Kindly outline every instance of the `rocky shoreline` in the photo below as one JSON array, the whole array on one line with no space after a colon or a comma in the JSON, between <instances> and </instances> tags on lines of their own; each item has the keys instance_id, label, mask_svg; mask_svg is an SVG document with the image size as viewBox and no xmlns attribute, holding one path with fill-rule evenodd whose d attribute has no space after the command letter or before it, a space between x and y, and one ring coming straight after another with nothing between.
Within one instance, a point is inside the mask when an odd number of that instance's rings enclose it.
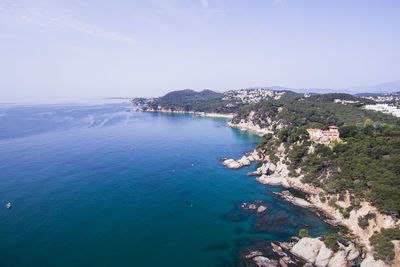
<instances>
[{"instance_id":1,"label":"rocky shoreline","mask_svg":"<svg viewBox=\"0 0 400 267\"><path fill-rule=\"evenodd\" d=\"M203 112L185 111L172 110L164 109L155 110L153 109L148 109L144 110L138 110L141 111L151 112L160 113L179 114L190 114L196 117L208 117L221 118L232 119L234 115L232 114L212 113Z\"/></svg>"},{"instance_id":2,"label":"rocky shoreline","mask_svg":"<svg viewBox=\"0 0 400 267\"><path fill-rule=\"evenodd\" d=\"M376 266L380 267L389 266L400 266L400 249L399 242L393 241L395 246L396 256L394 262L390 265L386 264L382 261L373 259L373 250L369 242L369 239L375 231L379 232L381 228L389 228L399 226L400 222L387 215L381 213L368 202L360 202L361 209L353 210L349 213L349 217L345 218L341 212L335 207L329 205L327 201L322 202L319 195L323 190L310 184L306 184L301 181L302 176L296 177L290 177L288 167L284 162L283 148L278 148L279 161L275 164L271 162L256 150L238 160L230 159L225 159L223 165L232 169L237 169L242 167L251 165L252 162L263 163L257 170L247 174L258 176L255 180L264 185L284 187L288 189L291 188L308 194L307 199L299 198L292 195L289 191L275 192L282 199L300 207L314 209L322 212L327 217L323 220L334 226L341 225L347 228L356 238L356 242L363 246L361 267ZM361 229L358 224L358 218L369 213L377 214L375 220L371 220L368 229ZM349 262L344 265L345 252L341 252L332 263L324 265L318 264L315 266L354 266ZM343 200L335 202L339 207L346 208L350 206L350 194L348 193ZM271 263L266 260L255 266L286 266L275 262ZM300 257L310 264L316 264L307 257ZM259 256L255 256L254 260L260 260ZM299 245L305 249L304 243ZM341 262L334 265L333 262Z\"/></svg>"}]
</instances>

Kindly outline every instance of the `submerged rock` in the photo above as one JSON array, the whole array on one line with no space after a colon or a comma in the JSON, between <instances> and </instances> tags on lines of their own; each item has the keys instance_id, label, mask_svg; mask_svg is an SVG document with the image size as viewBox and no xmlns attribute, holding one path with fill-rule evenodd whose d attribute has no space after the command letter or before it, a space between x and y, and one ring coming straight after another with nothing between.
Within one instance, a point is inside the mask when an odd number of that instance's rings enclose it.
<instances>
[{"instance_id":1,"label":"submerged rock","mask_svg":"<svg viewBox=\"0 0 400 267\"><path fill-rule=\"evenodd\" d=\"M253 260L257 266L264 267L274 267L278 266L278 262L275 260L270 260L269 258L262 256L257 256L253 258Z\"/></svg>"},{"instance_id":2,"label":"submerged rock","mask_svg":"<svg viewBox=\"0 0 400 267\"><path fill-rule=\"evenodd\" d=\"M258 213L262 213L267 210L267 207L266 207L262 205L258 207L257 210Z\"/></svg>"},{"instance_id":3,"label":"submerged rock","mask_svg":"<svg viewBox=\"0 0 400 267\"><path fill-rule=\"evenodd\" d=\"M250 204L248 207L248 209L253 210L257 209L256 205L254 204Z\"/></svg>"}]
</instances>

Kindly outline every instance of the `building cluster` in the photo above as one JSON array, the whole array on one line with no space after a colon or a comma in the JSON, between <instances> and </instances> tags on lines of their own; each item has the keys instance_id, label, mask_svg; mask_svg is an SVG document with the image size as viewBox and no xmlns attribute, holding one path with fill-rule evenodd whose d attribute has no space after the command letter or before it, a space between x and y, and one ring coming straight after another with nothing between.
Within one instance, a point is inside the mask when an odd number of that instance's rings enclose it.
<instances>
[{"instance_id":1,"label":"building cluster","mask_svg":"<svg viewBox=\"0 0 400 267\"><path fill-rule=\"evenodd\" d=\"M286 92L281 91L277 91L261 89L242 89L238 90L231 90L224 93L224 95L223 100L232 102L249 104L256 103L272 98L277 100L281 98L285 93Z\"/></svg>"},{"instance_id":2,"label":"building cluster","mask_svg":"<svg viewBox=\"0 0 400 267\"><path fill-rule=\"evenodd\" d=\"M390 114L397 117L400 117L400 109L395 106L387 104L377 104L373 105L365 105L365 109L370 110L378 111L386 114Z\"/></svg>"},{"instance_id":3,"label":"building cluster","mask_svg":"<svg viewBox=\"0 0 400 267\"><path fill-rule=\"evenodd\" d=\"M350 104L354 104L359 102L360 101L345 100L339 99L335 99L334 102L336 103L340 103L344 105Z\"/></svg>"},{"instance_id":4,"label":"building cluster","mask_svg":"<svg viewBox=\"0 0 400 267\"><path fill-rule=\"evenodd\" d=\"M322 144L329 144L333 141L340 141L340 135L338 127L334 126L330 126L328 130L315 129L311 128L307 129L308 134L309 133L311 140L312 140L317 143Z\"/></svg>"},{"instance_id":5,"label":"building cluster","mask_svg":"<svg viewBox=\"0 0 400 267\"><path fill-rule=\"evenodd\" d=\"M399 103L400 101L400 97L399 93L395 93L391 94L387 94L375 96L370 96L364 97L364 98L376 101L376 102L385 103L383 102Z\"/></svg>"}]
</instances>

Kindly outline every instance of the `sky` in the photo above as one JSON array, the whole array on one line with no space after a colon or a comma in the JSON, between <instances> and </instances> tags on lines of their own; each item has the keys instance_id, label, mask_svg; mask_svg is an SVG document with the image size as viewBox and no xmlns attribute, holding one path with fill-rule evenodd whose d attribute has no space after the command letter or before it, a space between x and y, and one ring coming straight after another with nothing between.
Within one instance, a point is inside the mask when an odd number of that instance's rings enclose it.
<instances>
[{"instance_id":1,"label":"sky","mask_svg":"<svg viewBox=\"0 0 400 267\"><path fill-rule=\"evenodd\" d=\"M400 80L400 1L374 0L212 0L112 0L0 0L0 102L57 101L85 98L159 96L169 91L188 88L199 90L206 88L221 91L259 86L282 86L294 88L331 88L340 89Z\"/></svg>"}]
</instances>

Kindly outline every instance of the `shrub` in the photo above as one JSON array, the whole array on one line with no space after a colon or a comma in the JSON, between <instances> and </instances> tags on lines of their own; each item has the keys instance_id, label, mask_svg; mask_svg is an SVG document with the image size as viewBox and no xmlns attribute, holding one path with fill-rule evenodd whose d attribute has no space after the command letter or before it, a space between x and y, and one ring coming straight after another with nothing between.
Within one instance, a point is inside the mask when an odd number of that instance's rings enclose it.
<instances>
[{"instance_id":1,"label":"shrub","mask_svg":"<svg viewBox=\"0 0 400 267\"><path fill-rule=\"evenodd\" d=\"M308 230L304 229L300 229L299 234L299 236L303 238L304 237L309 237L310 236Z\"/></svg>"},{"instance_id":2,"label":"shrub","mask_svg":"<svg viewBox=\"0 0 400 267\"><path fill-rule=\"evenodd\" d=\"M337 252L339 249L339 245L337 241L338 239L338 234L334 233L333 234L326 236L323 241L324 241L325 246L335 252Z\"/></svg>"},{"instance_id":3,"label":"shrub","mask_svg":"<svg viewBox=\"0 0 400 267\"><path fill-rule=\"evenodd\" d=\"M336 205L337 199L336 197L331 197L328 202L329 205L333 207L337 206Z\"/></svg>"},{"instance_id":4,"label":"shrub","mask_svg":"<svg viewBox=\"0 0 400 267\"><path fill-rule=\"evenodd\" d=\"M358 219L358 224L364 231L369 225L369 220L374 219L376 218L376 214L374 213L369 213L364 216L360 216Z\"/></svg>"},{"instance_id":5,"label":"shrub","mask_svg":"<svg viewBox=\"0 0 400 267\"><path fill-rule=\"evenodd\" d=\"M362 216L358 218L358 223L359 227L363 229L364 231L369 225L369 220L364 216Z\"/></svg>"},{"instance_id":6,"label":"shrub","mask_svg":"<svg viewBox=\"0 0 400 267\"><path fill-rule=\"evenodd\" d=\"M400 229L398 226L397 228L393 228L381 229L381 233L388 239L393 240L400 240Z\"/></svg>"},{"instance_id":7,"label":"shrub","mask_svg":"<svg viewBox=\"0 0 400 267\"><path fill-rule=\"evenodd\" d=\"M394 244L387 239L383 234L379 233L374 233L370 238L371 245L374 247L375 255L374 253L374 258L377 260L382 260L387 263L393 260L395 255L394 248Z\"/></svg>"}]
</instances>

